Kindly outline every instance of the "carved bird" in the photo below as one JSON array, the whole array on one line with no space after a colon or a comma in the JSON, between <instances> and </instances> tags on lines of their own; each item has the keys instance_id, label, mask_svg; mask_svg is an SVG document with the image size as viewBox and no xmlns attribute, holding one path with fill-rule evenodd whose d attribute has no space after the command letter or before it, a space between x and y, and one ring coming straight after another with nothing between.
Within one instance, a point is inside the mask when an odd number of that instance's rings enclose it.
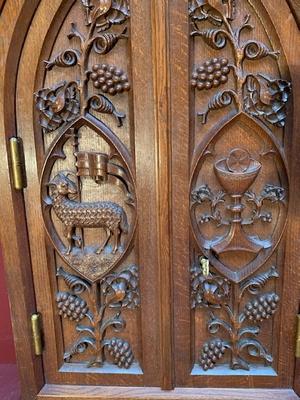
<instances>
[{"instance_id":1,"label":"carved bird","mask_svg":"<svg viewBox=\"0 0 300 400\"><path fill-rule=\"evenodd\" d=\"M200 11L200 15L198 15L197 19L207 19L211 22L215 24L220 25L224 17L229 20L233 20L235 17L236 4L236 0L191 0L189 8L191 15L196 15L198 10Z\"/></svg>"},{"instance_id":2,"label":"carved bird","mask_svg":"<svg viewBox=\"0 0 300 400\"><path fill-rule=\"evenodd\" d=\"M98 0L98 5L95 6L92 11L91 14L92 21L96 21L99 18L105 15L110 11L112 4L112 0Z\"/></svg>"},{"instance_id":3,"label":"carved bird","mask_svg":"<svg viewBox=\"0 0 300 400\"><path fill-rule=\"evenodd\" d=\"M90 25L92 22L105 15L110 11L112 4L112 0L98 0L97 3L99 4L95 5L91 0L82 0L82 5L86 8L87 20L87 25Z\"/></svg>"}]
</instances>

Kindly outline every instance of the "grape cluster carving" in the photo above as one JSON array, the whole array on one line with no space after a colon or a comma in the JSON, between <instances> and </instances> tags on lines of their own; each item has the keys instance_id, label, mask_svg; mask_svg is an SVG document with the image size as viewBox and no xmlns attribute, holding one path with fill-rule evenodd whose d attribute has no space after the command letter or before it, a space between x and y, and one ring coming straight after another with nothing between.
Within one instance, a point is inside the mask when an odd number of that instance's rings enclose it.
<instances>
[{"instance_id":1,"label":"grape cluster carving","mask_svg":"<svg viewBox=\"0 0 300 400\"><path fill-rule=\"evenodd\" d=\"M214 339L204 344L202 348L200 353L199 362L203 369L206 371L206 370L214 368L217 362L217 361L221 359L225 353L226 347L225 349L224 342L220 339Z\"/></svg>"},{"instance_id":2,"label":"grape cluster carving","mask_svg":"<svg viewBox=\"0 0 300 400\"><path fill-rule=\"evenodd\" d=\"M128 369L131 365L134 359L133 353L129 343L121 338L112 338L108 345L107 344L107 349L110 355L115 361L118 366L118 367Z\"/></svg>"},{"instance_id":3,"label":"grape cluster carving","mask_svg":"<svg viewBox=\"0 0 300 400\"><path fill-rule=\"evenodd\" d=\"M58 292L56 298L57 306L59 310L59 315L64 316L62 317L67 318L71 321L75 320L74 321L78 322L82 320L87 314L89 309L88 309L86 301L82 299L75 295L73 295L67 292Z\"/></svg>"},{"instance_id":4,"label":"grape cluster carving","mask_svg":"<svg viewBox=\"0 0 300 400\"><path fill-rule=\"evenodd\" d=\"M227 82L228 80L228 75L230 71L228 64L228 58L214 58L204 62L201 66L195 67L192 75L191 86L200 90L206 89L207 91L213 87L217 87Z\"/></svg>"},{"instance_id":5,"label":"grape cluster carving","mask_svg":"<svg viewBox=\"0 0 300 400\"><path fill-rule=\"evenodd\" d=\"M288 81L259 74L246 73L244 66L244 60L258 61L268 57L275 59L279 58L279 51L275 51L264 43L251 39L246 41L241 38L241 33L246 30L251 32L255 27L250 23L251 15L246 15L241 25L236 28L232 26L237 14L237 4L233 1L199 1L189 0L189 13L192 25L191 36L201 38L210 47L215 50L223 50L229 43L233 50L234 59L215 58L204 62L201 66L195 66L192 73L191 84L192 88L200 90L210 90L227 83L230 71L232 71L235 79L235 88L231 87L215 94L208 102L206 110L197 113L204 125L207 121L207 115L211 112L235 104L237 112L243 111L261 120L266 123L280 127L284 127L286 120L286 106L291 90L291 85ZM208 21L202 29L201 25L204 21ZM212 27L207 28L210 24Z\"/></svg>"},{"instance_id":6,"label":"grape cluster carving","mask_svg":"<svg viewBox=\"0 0 300 400\"><path fill-rule=\"evenodd\" d=\"M251 321L258 321L262 322L265 319L269 319L274 315L277 310L278 304L280 299L278 295L274 293L270 293L259 296L257 299L252 300L245 305L245 310L244 312L247 318Z\"/></svg>"},{"instance_id":7,"label":"grape cluster carving","mask_svg":"<svg viewBox=\"0 0 300 400\"><path fill-rule=\"evenodd\" d=\"M98 89L100 89L103 93L107 93L113 96L130 90L130 83L128 82L128 78L127 74L125 74L123 70L116 67L116 66L103 63L104 64L97 64L93 65L92 70L90 77L93 82L93 86Z\"/></svg>"},{"instance_id":8,"label":"grape cluster carving","mask_svg":"<svg viewBox=\"0 0 300 400\"><path fill-rule=\"evenodd\" d=\"M79 44L78 48L69 48L62 51L49 60L45 60L45 67L48 71L55 67L64 68L79 67L80 76L74 79L72 98L65 100L70 94L65 90L66 94L57 91L57 84L52 87L40 89L35 95L36 106L44 133L48 133L68 124L76 118L77 114L84 115L88 112L97 111L98 113L111 114L118 120L118 125L121 126L126 115L116 109L111 100L102 94L103 93L113 96L130 90L127 74L116 66L105 64L96 64L90 69L89 64L91 52L103 56L112 51L119 41L126 38L127 26L118 32L110 30L113 25L121 25L125 23L130 15L128 0L118 0L101 2L81 0L86 16L87 33L83 33L78 28L76 23L71 23L71 29L67 39L76 39ZM100 92L90 93L91 84ZM66 87L68 87L69 82L65 82ZM63 103L55 107L58 102ZM69 105L72 100L72 109ZM65 96L61 100L61 94Z\"/></svg>"},{"instance_id":9,"label":"grape cluster carving","mask_svg":"<svg viewBox=\"0 0 300 400\"><path fill-rule=\"evenodd\" d=\"M202 308L209 309L210 313L210 317L208 321L208 330L212 335L218 334L221 328L227 333L228 339L217 337L205 342L200 350L198 361L199 365L206 371L215 367L222 358L226 352L230 352L230 367L233 369L239 369L250 370L250 365L245 358L243 351L246 347L248 354L254 357L260 358L269 365L274 360L265 347L257 338L261 328L257 324L262 322L272 317L278 309L280 297L274 292L260 293L269 280L280 277L275 266L273 266L268 270L253 277L246 279L239 284L229 282L211 271L205 275L201 266L195 262L191 269L191 309ZM242 306L243 298L246 291L251 295L255 297ZM231 294L233 290L237 299L231 304ZM223 309L222 317L217 317L216 312ZM246 321L251 322L250 326L245 324Z\"/></svg>"},{"instance_id":10,"label":"grape cluster carving","mask_svg":"<svg viewBox=\"0 0 300 400\"><path fill-rule=\"evenodd\" d=\"M138 266L132 265L126 269L118 273L113 273L109 275L100 282L91 284L85 280L75 275L68 273L61 266L57 272L57 276L62 278L69 291L61 291L57 293L56 300L59 315L72 321L77 323L76 329L79 334L75 340L65 351L64 358L65 362L70 362L75 355L82 354L89 348L91 350L92 356L86 365L89 367L102 367L108 356L119 368L129 369L134 361L134 356L131 346L129 342L120 337L108 337L108 328L113 328L114 333L120 333L126 328L126 322L122 316L122 308L129 308L133 309L139 307ZM84 294L88 300L81 298ZM113 314L108 311L114 310Z\"/></svg>"}]
</instances>

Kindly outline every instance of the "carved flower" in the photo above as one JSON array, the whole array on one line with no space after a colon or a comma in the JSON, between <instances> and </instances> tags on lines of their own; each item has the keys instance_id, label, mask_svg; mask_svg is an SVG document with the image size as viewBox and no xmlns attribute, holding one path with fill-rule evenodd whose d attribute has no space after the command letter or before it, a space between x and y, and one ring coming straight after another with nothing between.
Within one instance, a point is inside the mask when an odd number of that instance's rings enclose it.
<instances>
[{"instance_id":1,"label":"carved flower","mask_svg":"<svg viewBox=\"0 0 300 400\"><path fill-rule=\"evenodd\" d=\"M191 273L192 305L192 309L198 306L211 307L220 307L220 305L228 301L230 292L230 285L228 280L226 279L211 273L207 276L204 276L200 267L196 265L192 267Z\"/></svg>"},{"instance_id":2,"label":"carved flower","mask_svg":"<svg viewBox=\"0 0 300 400\"><path fill-rule=\"evenodd\" d=\"M262 197L265 199L269 200L272 202L283 201L285 197L285 192L284 188L278 186L267 184L264 188L262 193Z\"/></svg>"},{"instance_id":3,"label":"carved flower","mask_svg":"<svg viewBox=\"0 0 300 400\"><path fill-rule=\"evenodd\" d=\"M73 121L78 116L80 109L79 95L77 83L63 81L52 87L39 90L35 95L36 108L39 112L39 116L40 124L43 130L43 133L47 133L55 130L65 123Z\"/></svg>"},{"instance_id":4,"label":"carved flower","mask_svg":"<svg viewBox=\"0 0 300 400\"><path fill-rule=\"evenodd\" d=\"M123 307L134 308L139 306L138 274L138 270L137 266L133 265L128 268L128 269L116 274L109 275L103 280L102 285L102 292L105 297L105 303L111 307Z\"/></svg>"},{"instance_id":5,"label":"carved flower","mask_svg":"<svg viewBox=\"0 0 300 400\"><path fill-rule=\"evenodd\" d=\"M212 193L208 185L202 185L197 189L193 190L192 195L191 193L192 200L196 202L201 203L207 200L211 200L213 196L212 197Z\"/></svg>"},{"instance_id":6,"label":"carved flower","mask_svg":"<svg viewBox=\"0 0 300 400\"><path fill-rule=\"evenodd\" d=\"M281 127L285 126L286 116L286 107L291 91L291 83L281 79L275 79L273 80L261 74L257 75L258 76L248 75L246 82L246 88L247 92L245 98L245 111L254 116L259 117L276 126Z\"/></svg>"}]
</instances>

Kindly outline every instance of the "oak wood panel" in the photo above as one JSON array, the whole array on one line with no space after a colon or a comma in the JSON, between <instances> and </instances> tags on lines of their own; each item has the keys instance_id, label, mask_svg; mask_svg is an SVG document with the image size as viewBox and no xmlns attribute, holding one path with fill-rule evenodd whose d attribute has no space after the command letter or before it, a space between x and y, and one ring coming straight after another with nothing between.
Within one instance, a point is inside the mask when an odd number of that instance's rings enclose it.
<instances>
[{"instance_id":1,"label":"oak wood panel","mask_svg":"<svg viewBox=\"0 0 300 400\"><path fill-rule=\"evenodd\" d=\"M131 6L132 14L132 53L134 61L132 67L133 85L140 89L134 91L134 122L136 131L135 142L135 148L137 156L136 169L137 189L141 196L139 196L140 242L139 252L141 256L141 292L146 294L142 296L142 326L143 331L142 338L136 337L144 344L143 373L123 374L112 373L101 376L88 369L85 375L81 369L82 374L67 372L63 368L59 373L59 352L63 351L59 337L59 331L56 324L53 309L47 306L53 303L53 295L56 285L52 272L46 267L53 262L51 252L45 253L43 245L44 235L41 222L38 229L30 229L31 240L34 245L31 248L38 304L44 317L44 329L48 336L56 340L48 340L44 355L44 359L47 381L55 383L67 381L71 383L77 383L81 376L85 376L85 383L113 384L117 380L122 385L159 384L159 366L157 362L159 353L158 344L159 339L157 318L158 312L154 303L159 300L152 288L158 288L156 270L153 266L158 265L156 249L156 227L158 223L153 216L157 216L155 172L156 167L154 127L156 123L152 112L154 103L149 93L149 87L152 83L152 71L151 64L144 65L140 56L141 52L149 52L151 45L151 29L147 27L146 23L151 24L151 19L144 20L144 12L148 7L150 13L150 3L144 2L143 7L132 2ZM47 2L42 2L33 22L23 50L21 65L19 73L18 97L26 98L35 91L35 77L27 70L26 65L31 64L36 70L42 59L50 57L42 48L44 40L47 48L51 49L51 44L56 35L54 27L48 33L48 25L41 23L46 13L49 22L53 20L53 25L59 25L73 1L60 3L56 1L47 9ZM30 102L18 103L18 112L19 130L24 139L25 145L25 157L33 161L28 167L29 186L26 193L28 221L31 226L36 226L41 217L39 209L34 206L38 193L38 178L41 165L41 142L38 135L33 138L33 110ZM141 31L149 32L143 36L144 41L139 40ZM148 148L147 159L141 155ZM143 223L151 218L151 224ZM153 282L153 287L149 287L149 282ZM33 53L39 56L33 59ZM37 155L32 157L35 150Z\"/></svg>"},{"instance_id":2,"label":"oak wood panel","mask_svg":"<svg viewBox=\"0 0 300 400\"><path fill-rule=\"evenodd\" d=\"M161 340L160 347L161 369L161 387L164 389L172 389L174 384L173 381L173 320L172 263L170 251L172 233L170 230L170 205L171 201L170 166L170 141L169 118L169 76L168 72L169 58L169 45L168 24L169 0L164 1L156 0L152 2L152 33L153 53L154 64L153 68L155 87L155 92L154 101L156 112L156 175L157 177L156 188L158 196L158 214L159 218L158 229L159 257L159 277L160 299L160 316L161 326L160 330Z\"/></svg>"},{"instance_id":3,"label":"oak wood panel","mask_svg":"<svg viewBox=\"0 0 300 400\"><path fill-rule=\"evenodd\" d=\"M151 32L152 26L151 18L145 18L144 11L149 17L151 13L151 2L135 0L131 2L132 14L131 20L132 52L133 62L132 66L133 80L138 90L133 92L134 111L134 124L136 135L135 143L136 155L136 178L138 190L142 194L139 200L139 219L144 226L139 232L139 256L142 260L143 268L141 272L141 293L147 294L142 299L142 308L146 312L141 314L142 323L143 363L145 374L145 385L159 386L162 376L160 361L157 356L160 350L160 344L152 338L160 336L160 325L157 317L159 313L159 299L155 294L155 288L159 288L159 280L157 270L154 266L158 263L159 258L157 244L158 221L157 208L156 178L153 173L156 169L156 159L155 148L156 139L154 134L156 123L155 114L153 106L154 96L154 88L152 84L154 63L152 51L150 51L152 44ZM149 289L153 291L153 296L147 296ZM141 35L141 30L146 33ZM145 155L144 151L145 147L147 151ZM144 63L146 58L148 62Z\"/></svg>"},{"instance_id":4,"label":"oak wood panel","mask_svg":"<svg viewBox=\"0 0 300 400\"><path fill-rule=\"evenodd\" d=\"M189 233L189 170L187 160L189 156L189 137L188 133L190 129L189 113L189 81L188 72L190 44L189 37L189 26L187 8L187 3L183 1L170 8L169 20L170 28L169 40L170 52L170 132L172 139L172 158L176 153L176 162L172 161L172 230L173 234L172 247L172 255L174 291L174 328L176 332L174 336L174 361L176 365L176 385L181 386L185 385L185 380L192 367L190 340L191 316L188 308L190 303L189 274L189 247L188 243Z\"/></svg>"},{"instance_id":5,"label":"oak wood panel","mask_svg":"<svg viewBox=\"0 0 300 400\"><path fill-rule=\"evenodd\" d=\"M1 160L1 174L0 178L2 189L1 223L0 227L7 283L9 295L16 353L23 399L32 399L41 387L44 381L41 359L35 356L33 352L31 334L30 315L36 311L29 251L27 239L27 232L23 196L22 192L17 192L12 189L8 168L9 158L5 151ZM18 58L22 48L22 44L33 14L39 1L32 1L30 9L24 1L6 1L1 13L1 70L0 89L1 97L0 114L1 146L3 150L8 148L8 138L17 134L14 115L15 111L14 93L16 82L16 73L17 67L16 58Z\"/></svg>"},{"instance_id":6,"label":"oak wood panel","mask_svg":"<svg viewBox=\"0 0 300 400\"><path fill-rule=\"evenodd\" d=\"M282 10L274 7L272 1L268 0L264 3L273 21L283 18L289 21L289 24L276 24L276 28L285 52L286 59L293 79L293 87L294 93L293 106L294 110L293 117L293 131L298 132L300 128L300 118L297 105L300 100L300 84L299 80L300 76L298 48L300 44L299 32L296 25L287 8L282 5ZM300 289L299 285L288 284L288 289L285 293L283 300L285 308L281 322L281 335L285 326L289 328L280 349L280 358L283 359L288 348L289 354L288 366L281 362L282 370L290 367L290 365L294 365L295 337L295 315L297 314L300 295ZM298 199L294 197L293 202L290 206L290 219L287 239L286 264L296 266L293 268L287 268L285 278L285 282L300 282L300 272L298 258L299 256L297 242L300 236L300 212ZM292 151L291 176L290 182L291 188L300 187L299 165L300 161L299 153L300 149L300 144L297 140L293 145ZM300 370L297 370L293 380L299 384L300 380ZM287 376L287 384L293 386L293 381ZM291 294L290 287L294 289L295 293ZM289 373L293 375L292 369ZM291 46L292 41L295 45Z\"/></svg>"},{"instance_id":7,"label":"oak wood panel","mask_svg":"<svg viewBox=\"0 0 300 400\"><path fill-rule=\"evenodd\" d=\"M235 389L182 389L178 388L171 391L165 391L155 388L104 388L92 387L86 388L73 386L64 386L46 385L38 395L38 399L48 400L52 399L61 400L65 399L76 400L80 400L84 399L89 400L95 399L130 400L165 400L163 399L175 400L241 400L245 399L250 400L297 400L298 396L291 390L279 390L274 389L270 390L252 389L243 390ZM80 396L77 395L80 391Z\"/></svg>"},{"instance_id":8,"label":"oak wood panel","mask_svg":"<svg viewBox=\"0 0 300 400\"><path fill-rule=\"evenodd\" d=\"M37 168L40 159L34 136L31 133L33 132L34 110L29 101L17 101L17 116L22 114L22 118L18 118L18 133L23 139L27 173L28 179L28 185L24 194L28 226L34 223L35 229L29 229L31 259L33 267L33 274L38 311L43 315L43 328L46 333L51 335L55 340L47 341L43 355L43 363L49 367L45 370L45 377L46 381L56 374L58 367L58 353L59 349L56 345L58 332L55 328L54 321L53 308L48 306L52 303L50 276L47 266L49 257L46 251L44 243L45 238L44 229L41 216L41 208L36 206L36 200L39 196L39 179ZM51 2L50 8L48 2L40 2L39 6L35 14L23 48L18 76L17 98L22 99L30 98L30 93L34 93L35 89L35 74L26 66L30 65L36 70L40 61L39 55L48 31L48 25L39 21L44 21L45 15L48 17L48 21L52 21L60 7L60 1Z\"/></svg>"},{"instance_id":9,"label":"oak wood panel","mask_svg":"<svg viewBox=\"0 0 300 400\"><path fill-rule=\"evenodd\" d=\"M280 343L278 359L278 365L280 377L276 376L269 378L262 376L233 376L228 372L222 376L201 376L189 375L192 367L193 341L193 333L189 332L191 324L188 311L190 299L187 287L189 278L187 268L184 272L183 264L186 269L189 264L187 245L189 238L187 230L188 217L184 211L188 203L186 184L188 172L187 161L189 157L187 131L193 127L193 123L189 126L188 109L189 99L188 84L186 80L189 73L187 70L189 49L188 35L185 30L188 23L183 19L184 11L184 5L179 5L171 12L170 33L171 48L174 52L173 58L171 57L171 85L172 117L176 113L176 117L172 118L173 152L173 163L172 167L173 175L173 231L175 226L178 228L173 238L174 270L174 290L176 294L174 298L175 312L175 326L177 330L175 337L175 353L177 360L176 381L178 385L198 386L250 386L271 387L275 385L283 386L291 386L293 373L293 348L288 346L292 346L293 328L292 318L295 314L295 306L297 299L299 287L295 287L295 297L287 299L290 294L288 289L294 280L299 281L297 268L291 268L289 262L285 261L283 281L285 285L283 304L288 304L289 313L284 313L280 328L277 324L277 331L282 332L278 337ZM283 15L287 19L291 20L291 14L284 0L276 7L277 17L272 14L273 9L270 5L263 3L276 29ZM295 24L291 24L290 39L297 43ZM256 2L261 18L266 18L266 13L260 3ZM289 51L295 47L283 42L284 49ZM292 76L293 82L297 82L297 74L293 69ZM293 59L288 59L287 64L292 65L297 62ZM294 145L299 146L295 133L297 128L294 132ZM280 67L285 75L287 70L283 63ZM271 28L268 21L267 30L269 36ZM286 336L290 337L288 343L282 338ZM291 240L287 239L288 246L293 246ZM280 32L278 37L289 36ZM291 154L289 159L295 161L295 157ZM290 226L289 234L296 228ZM287 144L287 149L291 149L288 139ZM283 348L288 349L288 355L284 352ZM273 33L273 41L278 42ZM298 96L298 90L296 87L296 96ZM291 218L290 223L296 222ZM290 137L290 130L286 136ZM291 278L290 274L297 274ZM204 131L199 128L200 134ZM294 260L294 266L298 265ZM288 322L284 319L288 318Z\"/></svg>"},{"instance_id":10,"label":"oak wood panel","mask_svg":"<svg viewBox=\"0 0 300 400\"><path fill-rule=\"evenodd\" d=\"M287 0L288 3L291 9L297 23L299 30L300 28L300 1L298 0Z\"/></svg>"},{"instance_id":11,"label":"oak wood panel","mask_svg":"<svg viewBox=\"0 0 300 400\"><path fill-rule=\"evenodd\" d=\"M101 380L97 374L89 374L84 383L95 385L143 385L152 386L161 384L165 388L172 388L175 369L177 386L216 386L214 377L201 384L189 375L192 364L193 340L190 336L189 291L189 254L188 239L189 169L186 161L189 156L189 74L186 70L189 60L189 38L186 1L177 2L169 8L169 2L151 2L132 0L131 4L132 14L132 53L134 61L132 74L136 89L133 94L135 137L137 185L143 194L139 200L140 216L145 225L139 234L139 253L143 260L141 275L142 305L143 313L141 317L144 375L134 376L111 374ZM294 333L292 320L296 312L295 303L300 294L299 285L293 284L293 289L285 291L283 299L285 311L281 320L281 344L279 358L279 370L283 378L265 382L265 377L222 377L216 385L228 386L271 387L267 390L209 389L176 389L167 393L153 387L145 388L82 386L64 386L65 382L77 384L79 379L65 372L56 377L60 347L55 348L55 341L47 343L45 361L48 371L47 380L61 385L45 385L38 397L44 399L90 399L94 398L131 399L263 399L294 399L298 398L292 390L273 390L273 386L292 387L294 361L293 353ZM39 361L32 356L29 325L22 323L22 316L34 309L33 290L30 280L30 256L24 240L26 233L25 225L20 230L20 221L25 219L22 196L11 191L4 156L1 174L5 203L15 202L8 213L3 215L4 226L13 226L9 235L2 229L3 243L15 250L14 254L6 252L5 258L8 262L7 273L12 291L23 290L17 301L11 293L11 302L15 312L16 341L22 363L21 373L24 386L24 397L36 393L42 382ZM40 56L43 39L50 40L48 28L38 22L52 19L58 13L63 20L63 8L59 8L59 2L42 1L25 45L21 62L18 87L20 98L31 98L36 79L27 69L29 64L33 70L44 56ZM299 62L297 54L298 45L291 46L299 37L295 23L284 0L275 9L272 0L266 0L264 4L274 22L283 46L294 84L294 105L299 104ZM52 256L41 251L42 239L31 248L32 259L39 266L34 273L38 300L46 317L45 324L53 338L58 334L57 328L52 322L52 299L54 284L48 274L46 264L52 262ZM299 208L295 197L290 208L290 221L288 231L284 283L287 287L300 280L296 242L300 236ZM25 145L26 158L31 160L29 166L30 187L38 186L39 155L31 161L37 144L30 135L33 130L32 104L27 104L18 104L20 134L29 139ZM35 188L32 194L26 191L25 196L28 202L27 213L32 227L40 217L36 207L36 200L40 195ZM300 187L299 166L300 147L298 141L293 145L291 187ZM6 126L15 132L13 121L14 104L7 103ZM7 99L14 99L13 88L15 83L9 73ZM170 169L170 158L172 151L179 156ZM299 117L295 111L294 131L299 130ZM288 29L278 22L283 18L290 21ZM161 295L146 295L158 287ZM172 329L175 329L175 349L172 348ZM10 68L16 68L17 63L11 57ZM14 15L11 8L9 12L13 22L18 12ZM176 236L170 252L170 239ZM11 244L16 236L17 240L14 249ZM173 326L172 308L174 308L175 322ZM172 211L172 227L170 227L170 211ZM41 228L38 232L43 239L43 232ZM23 292L24 283L29 291ZM296 371L295 382L300 379ZM22 271L16 280L15 273ZM26 22L22 28L24 37ZM174 282L174 296L171 290ZM15 35L21 34L17 28ZM171 84L171 94L167 91ZM157 321L160 314L161 324ZM12 22L10 29L15 29Z\"/></svg>"}]
</instances>

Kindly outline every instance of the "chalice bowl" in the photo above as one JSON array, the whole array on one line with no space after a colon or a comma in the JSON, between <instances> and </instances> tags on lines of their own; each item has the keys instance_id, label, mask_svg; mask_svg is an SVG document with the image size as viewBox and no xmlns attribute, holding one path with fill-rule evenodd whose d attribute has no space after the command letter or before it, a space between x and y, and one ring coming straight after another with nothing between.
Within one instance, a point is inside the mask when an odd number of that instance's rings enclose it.
<instances>
[{"instance_id":1,"label":"chalice bowl","mask_svg":"<svg viewBox=\"0 0 300 400\"><path fill-rule=\"evenodd\" d=\"M243 251L256 254L264 248L269 247L269 242L261 240L256 236L250 236L245 233L242 226L242 213L244 206L241 200L243 196L256 179L261 169L261 163L251 158L247 150L236 148L230 152L228 157L217 161L214 166L215 173L222 187L231 196L231 205L228 207L232 214L230 222L230 229L226 235L212 245L212 250L217 254L232 251Z\"/></svg>"}]
</instances>

